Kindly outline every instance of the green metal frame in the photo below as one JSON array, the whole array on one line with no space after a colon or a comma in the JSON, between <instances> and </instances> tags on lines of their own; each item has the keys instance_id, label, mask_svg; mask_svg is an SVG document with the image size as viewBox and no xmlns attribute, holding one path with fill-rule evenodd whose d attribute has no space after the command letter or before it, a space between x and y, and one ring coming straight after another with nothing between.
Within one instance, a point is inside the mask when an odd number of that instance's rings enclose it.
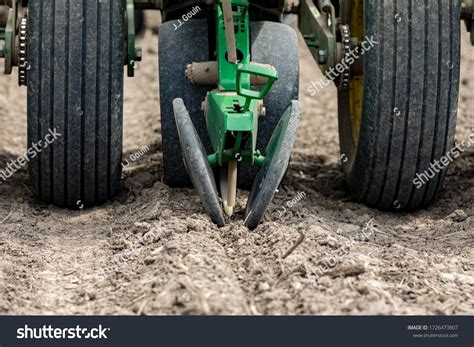
<instances>
[{"instance_id":1,"label":"green metal frame","mask_svg":"<svg viewBox=\"0 0 474 347\"><path fill-rule=\"evenodd\" d=\"M229 62L227 58L227 44L222 2L219 0L216 15L216 35L217 49L216 53L218 64L218 89L209 93L207 99L207 127L214 153L208 157L211 166L222 165L231 160L244 161L257 166L263 164L264 158L256 148L256 143L258 131L259 104L256 100L263 100L278 77L278 73L273 70L250 64L250 39L249 0L232 0L236 45L240 59L238 64ZM251 75L267 77L267 82L260 91L251 90L250 79Z\"/></svg>"},{"instance_id":2,"label":"green metal frame","mask_svg":"<svg viewBox=\"0 0 474 347\"><path fill-rule=\"evenodd\" d=\"M334 7L328 1L326 7L327 11L324 12L316 6L312 0L302 0L300 7L300 29L313 56L318 63L323 73L327 71L338 63L337 58L336 24L337 20L335 16Z\"/></svg>"},{"instance_id":3,"label":"green metal frame","mask_svg":"<svg viewBox=\"0 0 474 347\"><path fill-rule=\"evenodd\" d=\"M327 72L338 64L342 58L338 54L336 27L337 20L334 7L330 0L301 0L299 10L299 27L308 47L323 73ZM473 27L474 15L474 0L459 0L462 18L465 21L467 29L471 34L471 42L474 46L474 31ZM352 1L350 0L341 0L344 1Z\"/></svg>"},{"instance_id":4,"label":"green metal frame","mask_svg":"<svg viewBox=\"0 0 474 347\"><path fill-rule=\"evenodd\" d=\"M237 65L228 61L227 58L227 48L225 26L221 0L217 8L217 21L216 25L217 31L217 53L219 80L218 86L220 90L236 91L236 81ZM248 0L233 0L232 5L236 7L237 12L234 12L234 27L237 29L235 33L236 45L237 50L242 56L241 64L250 64L250 33L249 28L250 24L248 10ZM249 78L245 82L247 89L250 85Z\"/></svg>"},{"instance_id":5,"label":"green metal frame","mask_svg":"<svg viewBox=\"0 0 474 347\"><path fill-rule=\"evenodd\" d=\"M136 42L135 23L135 4L134 0L127 0L126 7L127 31L127 54L125 63L127 66L127 77L134 77L138 61L139 63L142 59L142 51L140 47L136 47L135 42Z\"/></svg>"},{"instance_id":6,"label":"green metal frame","mask_svg":"<svg viewBox=\"0 0 474 347\"><path fill-rule=\"evenodd\" d=\"M134 0L127 0L126 8L127 20L127 62L126 60L127 66L127 73L128 77L134 77L135 69L136 48L135 47L135 15Z\"/></svg>"},{"instance_id":7,"label":"green metal frame","mask_svg":"<svg viewBox=\"0 0 474 347\"><path fill-rule=\"evenodd\" d=\"M2 39L5 43L2 51L0 54L5 60L4 71L5 74L11 74L13 67L15 63L15 38L20 4L18 0L13 0L6 5L10 7L10 11L7 22L5 28L0 28L0 32L2 32Z\"/></svg>"}]
</instances>

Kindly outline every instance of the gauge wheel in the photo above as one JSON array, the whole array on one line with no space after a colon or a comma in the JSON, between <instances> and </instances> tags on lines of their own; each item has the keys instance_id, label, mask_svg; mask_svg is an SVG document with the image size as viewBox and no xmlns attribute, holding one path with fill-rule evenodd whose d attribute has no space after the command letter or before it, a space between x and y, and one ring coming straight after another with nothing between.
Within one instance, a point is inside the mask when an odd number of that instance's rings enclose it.
<instances>
[{"instance_id":1,"label":"gauge wheel","mask_svg":"<svg viewBox=\"0 0 474 347\"><path fill-rule=\"evenodd\" d=\"M207 20L203 19L194 19L189 21L178 30L175 30L175 21L166 22L160 27L159 48L159 68L162 140L164 169L165 180L168 185L174 187L185 187L193 185L186 170L173 110L173 100L182 98L207 153L211 153L212 149L202 108L202 104L208 92L212 90L211 86L194 85L189 83L185 75L186 66L196 61L209 61L208 29Z\"/></svg>"},{"instance_id":2,"label":"gauge wheel","mask_svg":"<svg viewBox=\"0 0 474 347\"><path fill-rule=\"evenodd\" d=\"M345 60L352 64L347 86L339 85L338 99L339 127L342 164L348 185L355 199L373 207L386 210L412 210L428 206L441 190L449 163L454 157L454 142L459 86L460 58L460 10L458 2L447 0L428 0L421 2L406 0L354 0L343 2L341 8L342 25L348 25L351 39L350 51L359 55L361 63Z\"/></svg>"},{"instance_id":3,"label":"gauge wheel","mask_svg":"<svg viewBox=\"0 0 474 347\"><path fill-rule=\"evenodd\" d=\"M121 177L122 145L123 84L125 8L123 0L95 1L79 0L71 1L49 0L29 1L28 10L28 49L27 100L29 173L34 190L43 202L69 208L83 208L103 203L112 198L118 189Z\"/></svg>"}]
</instances>

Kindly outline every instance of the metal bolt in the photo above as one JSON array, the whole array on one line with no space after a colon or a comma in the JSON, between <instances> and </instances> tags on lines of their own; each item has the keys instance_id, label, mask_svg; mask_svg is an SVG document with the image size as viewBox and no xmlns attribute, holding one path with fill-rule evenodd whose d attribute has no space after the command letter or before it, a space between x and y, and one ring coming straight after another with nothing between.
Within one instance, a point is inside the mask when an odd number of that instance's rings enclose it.
<instances>
[{"instance_id":1,"label":"metal bolt","mask_svg":"<svg viewBox=\"0 0 474 347\"><path fill-rule=\"evenodd\" d=\"M319 54L318 59L319 64L326 64L327 60L327 54L326 50L319 50Z\"/></svg>"},{"instance_id":2,"label":"metal bolt","mask_svg":"<svg viewBox=\"0 0 474 347\"><path fill-rule=\"evenodd\" d=\"M136 47L135 54L135 60L141 62L142 60L142 49L140 47Z\"/></svg>"},{"instance_id":3,"label":"metal bolt","mask_svg":"<svg viewBox=\"0 0 474 347\"><path fill-rule=\"evenodd\" d=\"M264 106L263 100L258 100L257 103L258 111L258 115L261 116L265 116L266 114L266 108Z\"/></svg>"}]
</instances>

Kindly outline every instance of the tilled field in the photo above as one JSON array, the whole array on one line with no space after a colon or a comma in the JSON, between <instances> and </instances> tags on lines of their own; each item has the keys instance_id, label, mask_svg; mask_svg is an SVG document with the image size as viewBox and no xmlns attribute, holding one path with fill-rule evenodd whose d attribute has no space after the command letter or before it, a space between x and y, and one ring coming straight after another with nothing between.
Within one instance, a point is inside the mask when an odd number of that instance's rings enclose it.
<instances>
[{"instance_id":1,"label":"tilled field","mask_svg":"<svg viewBox=\"0 0 474 347\"><path fill-rule=\"evenodd\" d=\"M474 148L468 149L451 165L444 192L430 209L409 214L384 213L353 202L348 194L340 168L336 108L336 89L330 86L312 98L307 91L310 82L323 77L306 48L301 44L301 98L303 109L302 121L289 172L271 207L266 221L253 232L246 231L241 221L245 197L239 200L239 213L226 227L219 229L208 220L193 189L171 189L163 183L157 59L157 38L150 29L143 38L144 58L136 78L126 80L125 113L125 158L131 163L125 168L121 192L115 201L94 209L83 211L68 211L40 204L32 193L25 168L0 185L0 314L452 314L474 314ZM0 168L24 152L26 145L26 90L16 87L16 78L0 75ZM464 35L461 91L457 140L468 139L474 128L474 50ZM288 251L305 237L293 252ZM141 158L132 162L131 156Z\"/></svg>"}]
</instances>

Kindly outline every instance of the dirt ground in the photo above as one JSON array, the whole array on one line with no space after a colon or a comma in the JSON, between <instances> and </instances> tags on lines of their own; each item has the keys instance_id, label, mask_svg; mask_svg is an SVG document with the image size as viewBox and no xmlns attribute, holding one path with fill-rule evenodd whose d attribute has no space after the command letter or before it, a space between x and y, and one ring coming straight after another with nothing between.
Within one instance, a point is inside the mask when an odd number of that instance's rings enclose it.
<instances>
[{"instance_id":1,"label":"dirt ground","mask_svg":"<svg viewBox=\"0 0 474 347\"><path fill-rule=\"evenodd\" d=\"M348 194L340 168L336 108L336 89L330 86L312 98L306 90L311 81L322 77L306 48L301 44L301 82L302 120L289 172L270 209L266 221L252 233L242 226L242 211L226 227L219 229L210 222L192 189L171 189L163 183L157 71L157 37L149 30L141 44L144 49L144 58L136 78L126 80L125 107L125 159L136 153L144 155L125 169L121 191L115 201L94 209L83 211L69 211L40 204L32 193L26 170L22 170L0 186L0 314L290 314L474 314L474 148L467 150L450 168L444 192L430 209L410 214L383 213L353 202ZM23 152L26 145L26 89L16 87L16 76L0 76L0 169ZM457 138L460 142L474 132L474 51L464 34L461 95ZM284 256L302 235L305 239L288 257ZM244 197L239 200L240 210L246 205Z\"/></svg>"}]
</instances>

